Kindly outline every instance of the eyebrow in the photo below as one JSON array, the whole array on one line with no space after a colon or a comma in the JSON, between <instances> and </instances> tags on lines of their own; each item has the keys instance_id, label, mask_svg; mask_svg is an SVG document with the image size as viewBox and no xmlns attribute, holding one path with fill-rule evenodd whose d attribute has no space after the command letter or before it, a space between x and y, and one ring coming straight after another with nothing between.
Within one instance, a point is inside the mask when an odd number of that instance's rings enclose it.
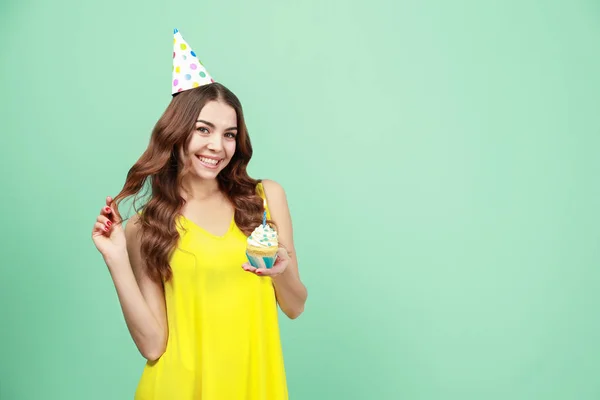
<instances>
[{"instance_id":1,"label":"eyebrow","mask_svg":"<svg viewBox=\"0 0 600 400\"><path fill-rule=\"evenodd\" d=\"M215 127L215 125L207 121L201 120L199 119L195 122L200 122L205 124L214 129ZM235 130L237 130L237 127L231 127L227 129L226 130L226 131Z\"/></svg>"}]
</instances>

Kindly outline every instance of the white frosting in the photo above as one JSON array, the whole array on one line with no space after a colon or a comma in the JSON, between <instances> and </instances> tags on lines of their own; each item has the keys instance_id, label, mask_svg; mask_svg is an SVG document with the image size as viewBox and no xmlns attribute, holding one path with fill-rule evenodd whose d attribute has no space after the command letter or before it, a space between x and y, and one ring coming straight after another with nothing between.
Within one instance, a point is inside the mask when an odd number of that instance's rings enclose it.
<instances>
[{"instance_id":1,"label":"white frosting","mask_svg":"<svg viewBox=\"0 0 600 400\"><path fill-rule=\"evenodd\" d=\"M247 245L255 247L278 247L278 239L277 232L270 226L268 224L264 226L260 224L247 239Z\"/></svg>"}]
</instances>

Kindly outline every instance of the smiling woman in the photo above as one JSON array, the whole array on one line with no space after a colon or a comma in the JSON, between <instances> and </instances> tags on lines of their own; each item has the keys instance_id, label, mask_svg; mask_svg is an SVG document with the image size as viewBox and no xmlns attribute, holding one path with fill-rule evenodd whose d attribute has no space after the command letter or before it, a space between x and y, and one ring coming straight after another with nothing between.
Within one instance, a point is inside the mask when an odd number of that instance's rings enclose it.
<instances>
[{"instance_id":1,"label":"smiling woman","mask_svg":"<svg viewBox=\"0 0 600 400\"><path fill-rule=\"evenodd\" d=\"M192 136L188 145L187 154L194 154L199 166L196 170L197 174L206 179L214 179L222 169L226 167L235 153L236 147L237 128L236 111L234 108L225 102L219 101L211 101L203 107L200 113L199 118L196 122L195 135ZM186 154L180 154L185 163L186 158Z\"/></svg>"},{"instance_id":2,"label":"smiling woman","mask_svg":"<svg viewBox=\"0 0 600 400\"><path fill-rule=\"evenodd\" d=\"M242 107L237 97L223 85L213 82L176 30L174 62L181 63L176 51L184 50L186 70L180 65L174 66L174 74L200 70L206 79L202 85L194 81L185 86L177 75L174 80L173 99L153 130L148 148L128 173L123 189L114 199L108 196L94 227L92 236L111 273L131 336L147 362L136 392L136 400L196 399L211 400L281 400L289 398L279 332L277 305L291 319L303 313L307 292L300 279L294 246L291 220L284 189L274 181L253 179L245 172L253 152L245 124ZM268 268L257 268L250 265L246 256L247 237L264 222L278 233L278 248L276 262ZM151 197L129 221L124 231L118 205L125 199L138 194L148 180L152 185Z\"/></svg>"}]
</instances>

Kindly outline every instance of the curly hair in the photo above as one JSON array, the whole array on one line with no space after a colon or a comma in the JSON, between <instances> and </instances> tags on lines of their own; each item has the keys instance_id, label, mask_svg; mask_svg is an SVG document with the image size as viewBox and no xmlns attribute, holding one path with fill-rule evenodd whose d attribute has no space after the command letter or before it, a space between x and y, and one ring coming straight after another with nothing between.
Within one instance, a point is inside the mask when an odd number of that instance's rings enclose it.
<instances>
[{"instance_id":1,"label":"curly hair","mask_svg":"<svg viewBox=\"0 0 600 400\"><path fill-rule=\"evenodd\" d=\"M139 219L141 226L141 254L145 260L149 276L157 282L171 280L172 274L169 259L178 242L179 234L176 225L176 220L186 200L180 195L183 177L192 169L190 157L184 165L179 156L181 150L187 154L187 147L192 137L197 117L204 106L211 101L221 101L231 106L236 111L238 133L236 140L236 149L231 161L217 177L220 190L225 194L235 207L234 219L236 224L245 235L250 235L255 227L261 223L264 209L263 200L256 191L256 186L259 181L250 177L247 172L247 167L252 155L252 148L239 99L228 89L220 83L212 83L176 94L153 129L148 147L129 171L123 188L113 200L118 219L123 221L118 209L118 203L134 195L133 208L140 214ZM135 200L147 182L151 188L151 197L138 211Z\"/></svg>"}]
</instances>

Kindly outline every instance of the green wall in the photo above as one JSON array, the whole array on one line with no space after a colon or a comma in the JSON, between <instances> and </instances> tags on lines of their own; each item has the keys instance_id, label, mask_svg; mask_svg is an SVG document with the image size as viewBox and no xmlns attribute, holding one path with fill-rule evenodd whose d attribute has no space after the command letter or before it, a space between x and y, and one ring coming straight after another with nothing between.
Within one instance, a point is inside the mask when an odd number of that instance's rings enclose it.
<instances>
[{"instance_id":1,"label":"green wall","mask_svg":"<svg viewBox=\"0 0 600 400\"><path fill-rule=\"evenodd\" d=\"M0 5L1 84L2 252L0 287L0 399L5 400L131 399L144 364L128 333L108 271L91 240L91 229L106 195L118 194L129 168L146 148L152 127L170 100L172 28L178 28L213 76L236 93L244 105L255 153L249 169L253 177L275 179L286 189L294 223L301 276L310 291L305 313L297 320L280 319L291 400L463 400L600 399L600 323L599 176L600 7L596 1L381 1L176 1L75 1L7 0Z\"/></svg>"}]
</instances>

